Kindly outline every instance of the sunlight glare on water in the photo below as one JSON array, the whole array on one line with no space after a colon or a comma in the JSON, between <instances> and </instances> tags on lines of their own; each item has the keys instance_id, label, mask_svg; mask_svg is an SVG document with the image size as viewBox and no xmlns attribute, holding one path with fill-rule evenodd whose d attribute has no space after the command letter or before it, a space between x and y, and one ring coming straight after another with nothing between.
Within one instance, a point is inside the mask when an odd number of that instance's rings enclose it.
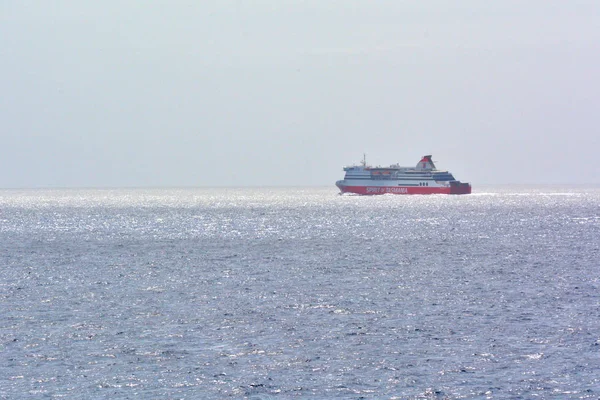
<instances>
[{"instance_id":1,"label":"sunlight glare on water","mask_svg":"<svg viewBox=\"0 0 600 400\"><path fill-rule=\"evenodd\" d=\"M0 190L0 398L56 397L107 398L153 397L164 398L519 398L599 398L600 301L599 290L600 189L581 187L489 187L465 196L340 196L331 188Z\"/></svg>"}]
</instances>

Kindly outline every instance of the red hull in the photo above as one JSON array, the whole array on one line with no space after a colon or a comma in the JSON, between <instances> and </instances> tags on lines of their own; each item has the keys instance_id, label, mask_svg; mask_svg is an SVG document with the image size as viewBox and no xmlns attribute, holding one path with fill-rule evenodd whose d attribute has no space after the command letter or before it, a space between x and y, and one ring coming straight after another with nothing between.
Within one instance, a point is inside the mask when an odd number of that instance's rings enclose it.
<instances>
[{"instance_id":1,"label":"red hull","mask_svg":"<svg viewBox=\"0 0 600 400\"><path fill-rule=\"evenodd\" d=\"M448 187L416 187L370 186L340 186L341 193L351 193L363 195L377 195L390 193L393 194L402 194L407 195L418 194L422 195L429 194L471 194L471 186L467 184L463 184L459 185L455 185Z\"/></svg>"}]
</instances>

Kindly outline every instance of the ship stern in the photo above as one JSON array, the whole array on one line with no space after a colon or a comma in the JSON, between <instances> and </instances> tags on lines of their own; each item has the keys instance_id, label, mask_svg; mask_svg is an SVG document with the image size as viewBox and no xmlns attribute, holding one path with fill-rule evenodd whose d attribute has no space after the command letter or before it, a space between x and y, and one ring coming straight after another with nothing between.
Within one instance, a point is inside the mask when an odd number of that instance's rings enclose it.
<instances>
[{"instance_id":1,"label":"ship stern","mask_svg":"<svg viewBox=\"0 0 600 400\"><path fill-rule=\"evenodd\" d=\"M467 183L458 181L455 181L450 183L450 194L454 194L458 195L463 194L471 194L472 188L470 184L471 183Z\"/></svg>"}]
</instances>

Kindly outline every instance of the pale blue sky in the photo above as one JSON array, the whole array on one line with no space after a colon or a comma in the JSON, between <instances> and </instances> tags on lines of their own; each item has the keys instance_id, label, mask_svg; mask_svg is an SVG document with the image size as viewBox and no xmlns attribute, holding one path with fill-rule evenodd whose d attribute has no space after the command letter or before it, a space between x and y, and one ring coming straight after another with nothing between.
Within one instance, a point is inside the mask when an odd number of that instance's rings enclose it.
<instances>
[{"instance_id":1,"label":"pale blue sky","mask_svg":"<svg viewBox=\"0 0 600 400\"><path fill-rule=\"evenodd\" d=\"M294 1L155 1L107 0L101 2L81 1L0 2L0 144L0 187L208 186L331 185L343 176L342 165L357 162L365 151L373 164L414 165L423 154L433 154L438 166L452 171L457 178L477 184L510 183L600 183L600 169L597 158L600 94L600 1L459 1Z\"/></svg>"}]
</instances>

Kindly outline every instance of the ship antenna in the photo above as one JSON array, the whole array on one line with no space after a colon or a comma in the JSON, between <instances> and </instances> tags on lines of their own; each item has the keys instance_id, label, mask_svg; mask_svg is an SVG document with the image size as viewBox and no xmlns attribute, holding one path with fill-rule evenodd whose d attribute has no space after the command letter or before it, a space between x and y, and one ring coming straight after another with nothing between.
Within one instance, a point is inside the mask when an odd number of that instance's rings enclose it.
<instances>
[{"instance_id":1,"label":"ship antenna","mask_svg":"<svg viewBox=\"0 0 600 400\"><path fill-rule=\"evenodd\" d=\"M366 167L367 163L366 165L366 153L363 153L363 159L362 163L363 167Z\"/></svg>"}]
</instances>

